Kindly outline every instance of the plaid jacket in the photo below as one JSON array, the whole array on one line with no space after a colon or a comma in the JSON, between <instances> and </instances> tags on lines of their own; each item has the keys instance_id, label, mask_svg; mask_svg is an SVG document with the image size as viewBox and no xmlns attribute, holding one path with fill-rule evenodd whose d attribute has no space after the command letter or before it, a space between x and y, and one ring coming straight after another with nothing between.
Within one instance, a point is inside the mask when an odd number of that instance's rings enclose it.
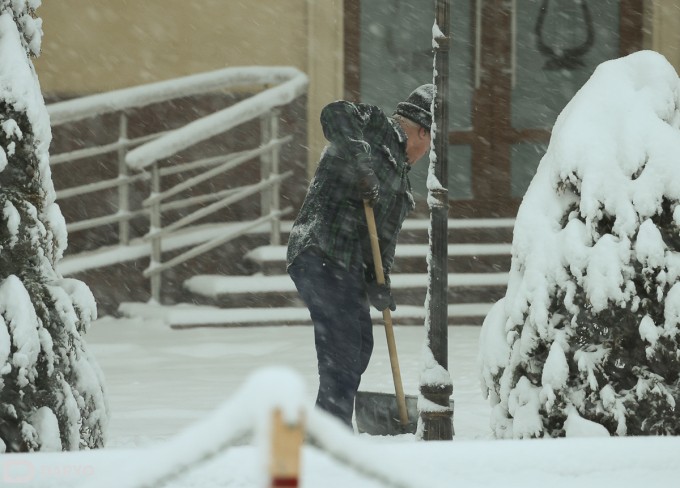
<instances>
[{"instance_id":1,"label":"plaid jacket","mask_svg":"<svg viewBox=\"0 0 680 488\"><path fill-rule=\"evenodd\" d=\"M411 166L406 162L406 135L396 121L388 117L376 106L338 101L325 106L321 114L321 122L324 134L330 144L324 149L315 175L311 182L304 202L291 231L288 244L287 261L289 266L303 250L313 246L348 270L351 265L363 262L369 270L374 269L363 205L357 186L357 179L368 172L374 172L380 182L379 199L374 208L384 269L388 275L393 262L397 238L406 215L415 207L408 175Z\"/></svg>"}]
</instances>

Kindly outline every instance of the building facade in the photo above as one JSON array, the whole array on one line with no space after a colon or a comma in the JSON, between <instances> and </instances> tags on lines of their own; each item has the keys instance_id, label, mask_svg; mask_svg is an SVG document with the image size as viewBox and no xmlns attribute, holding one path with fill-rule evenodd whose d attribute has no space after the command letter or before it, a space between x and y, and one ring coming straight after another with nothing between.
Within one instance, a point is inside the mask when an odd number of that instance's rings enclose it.
<instances>
[{"instance_id":1,"label":"building facade","mask_svg":"<svg viewBox=\"0 0 680 488\"><path fill-rule=\"evenodd\" d=\"M415 87L432 79L431 31L434 18L434 0L199 0L191 2L176 0L61 0L45 3L38 11L44 22L43 55L35 62L43 91L49 100L79 96L231 66L290 65L305 71L310 76L306 121L310 175L324 143L317 117L324 104L342 97L377 104L389 111ZM656 49L680 69L680 10L672 0L451 0L452 44L449 98L450 108L450 173L451 217L513 217L546 147L555 118L599 63L643 49ZM427 164L422 161L413 171L414 188L422 201Z\"/></svg>"}]
</instances>

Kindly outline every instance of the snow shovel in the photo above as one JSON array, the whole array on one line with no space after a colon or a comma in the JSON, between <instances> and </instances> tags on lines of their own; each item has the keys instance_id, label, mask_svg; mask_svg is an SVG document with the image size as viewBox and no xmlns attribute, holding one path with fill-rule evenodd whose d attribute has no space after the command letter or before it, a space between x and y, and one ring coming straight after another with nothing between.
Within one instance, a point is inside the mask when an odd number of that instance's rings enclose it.
<instances>
[{"instance_id":1,"label":"snow shovel","mask_svg":"<svg viewBox=\"0 0 680 488\"><path fill-rule=\"evenodd\" d=\"M409 407L407 410L407 404L403 389L390 309L386 308L382 312L393 379L395 388L396 398L389 394L382 393L358 392L355 402L357 428L361 432L378 435L415 432L415 422L417 418L417 399L414 395L409 397ZM374 264L377 284L385 284L385 279L373 209L365 200L364 205ZM396 426L394 422L395 399L399 422ZM409 410L413 421L409 423Z\"/></svg>"}]
</instances>

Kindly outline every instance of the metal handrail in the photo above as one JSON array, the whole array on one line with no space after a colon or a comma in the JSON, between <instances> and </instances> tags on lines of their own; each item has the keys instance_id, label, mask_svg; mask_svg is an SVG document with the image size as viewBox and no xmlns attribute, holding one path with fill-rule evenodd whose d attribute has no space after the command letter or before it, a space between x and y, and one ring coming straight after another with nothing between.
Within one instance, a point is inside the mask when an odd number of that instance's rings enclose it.
<instances>
[{"instance_id":1,"label":"metal handrail","mask_svg":"<svg viewBox=\"0 0 680 488\"><path fill-rule=\"evenodd\" d=\"M273 140L258 148L235 155L233 158L228 158L223 164L182 182L163 192L152 195L141 203L147 207L158 201L171 197L180 192L205 181L207 181L220 174L237 167L246 162L262 155L267 152L272 150L275 145L279 145L290 140L290 138L283 140Z\"/></svg>"},{"instance_id":2,"label":"metal handrail","mask_svg":"<svg viewBox=\"0 0 680 488\"><path fill-rule=\"evenodd\" d=\"M58 189L56 197L63 199L81 196L107 189L118 189L118 207L113 214L88 218L67 224L67 231L91 229L118 223L120 245L128 245L130 241L130 221L141 216L149 217L149 231L143 240L149 243L150 264L143 276L150 278L152 298L160 302L161 273L183 262L206 252L264 223L271 224L270 239L272 244L280 242L280 219L290 208L280 210L280 183L293 172L279 173L279 148L291 140L292 136L280 137L278 125L278 108L290 103L306 91L307 76L293 68L244 67L227 69L51 104L48 108L53 126L59 125L109 113L120 113L118 141L72 150L51 157L54 166L112 153L118 154L118 177ZM178 98L244 86L266 86L264 90L229 107L194 121L178 129L128 138L128 110ZM262 205L261 216L229 233L199 244L166 262L162 262L162 240L171 234L238 201L260 193ZM260 147L232 153L200 158L189 162L173 163L170 158L179 152L254 119L260 119L262 132ZM261 179L258 183L171 200L170 198L256 158L260 159ZM130 184L147 181L150 190L140 209L130 209ZM161 227L163 211L200 206L207 205ZM170 188L162 188L162 177L187 174L190 170L193 174Z\"/></svg>"},{"instance_id":3,"label":"metal handrail","mask_svg":"<svg viewBox=\"0 0 680 488\"><path fill-rule=\"evenodd\" d=\"M58 125L108 113L119 112L169 100L244 86L249 87L254 86L277 85L297 78L306 86L307 76L295 68L289 67L233 67L210 72L142 85L50 104L47 108L52 125Z\"/></svg>"},{"instance_id":4,"label":"metal handrail","mask_svg":"<svg viewBox=\"0 0 680 488\"><path fill-rule=\"evenodd\" d=\"M126 148L141 144L148 141L159 137L170 131L161 131L156 133L133 139L119 139L118 141L100 146L89 147L55 155L50 157L50 165L54 166L61 163L74 161L79 159L83 159L101 155L116 151L122 148Z\"/></svg>"},{"instance_id":5,"label":"metal handrail","mask_svg":"<svg viewBox=\"0 0 680 488\"><path fill-rule=\"evenodd\" d=\"M270 175L267 179L263 179L258 183L241 187L237 192L181 218L170 224L162 228L155 229L145 236L145 240L151 240L168 235L185 227L190 224L207 216L227 206L242 200L247 197L259 193L264 189L269 188L280 183L285 179L292 175L292 170L280 175Z\"/></svg>"},{"instance_id":6,"label":"metal handrail","mask_svg":"<svg viewBox=\"0 0 680 488\"><path fill-rule=\"evenodd\" d=\"M192 122L157 139L141 146L130 152L126 158L126 162L130 167L140 169L148 167L154 162L173 155L200 142L210 139L244 123L270 112L273 108L288 104L306 91L307 77L301 74L294 77L278 86L267 89L234 105Z\"/></svg>"}]
</instances>

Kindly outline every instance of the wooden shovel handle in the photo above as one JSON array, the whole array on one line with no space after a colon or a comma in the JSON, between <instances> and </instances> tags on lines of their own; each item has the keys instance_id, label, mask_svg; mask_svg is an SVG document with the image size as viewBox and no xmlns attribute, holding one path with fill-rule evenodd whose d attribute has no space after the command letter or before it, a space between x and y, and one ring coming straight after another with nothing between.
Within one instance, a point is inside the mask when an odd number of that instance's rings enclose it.
<instances>
[{"instance_id":1,"label":"wooden shovel handle","mask_svg":"<svg viewBox=\"0 0 680 488\"><path fill-rule=\"evenodd\" d=\"M373 208L369 205L367 201L364 201L364 207L368 229L372 253L376 278L376 282L381 285L385 283L385 277L383 268L378 236L374 215Z\"/></svg>"},{"instance_id":2,"label":"wooden shovel handle","mask_svg":"<svg viewBox=\"0 0 680 488\"><path fill-rule=\"evenodd\" d=\"M406 426L409 420L401 377L397 352L390 309L388 308L382 311L387 343L393 378L400 421L402 426ZM376 282L381 285L385 284L385 279L377 231L373 209L365 200L364 206L375 270Z\"/></svg>"}]
</instances>

